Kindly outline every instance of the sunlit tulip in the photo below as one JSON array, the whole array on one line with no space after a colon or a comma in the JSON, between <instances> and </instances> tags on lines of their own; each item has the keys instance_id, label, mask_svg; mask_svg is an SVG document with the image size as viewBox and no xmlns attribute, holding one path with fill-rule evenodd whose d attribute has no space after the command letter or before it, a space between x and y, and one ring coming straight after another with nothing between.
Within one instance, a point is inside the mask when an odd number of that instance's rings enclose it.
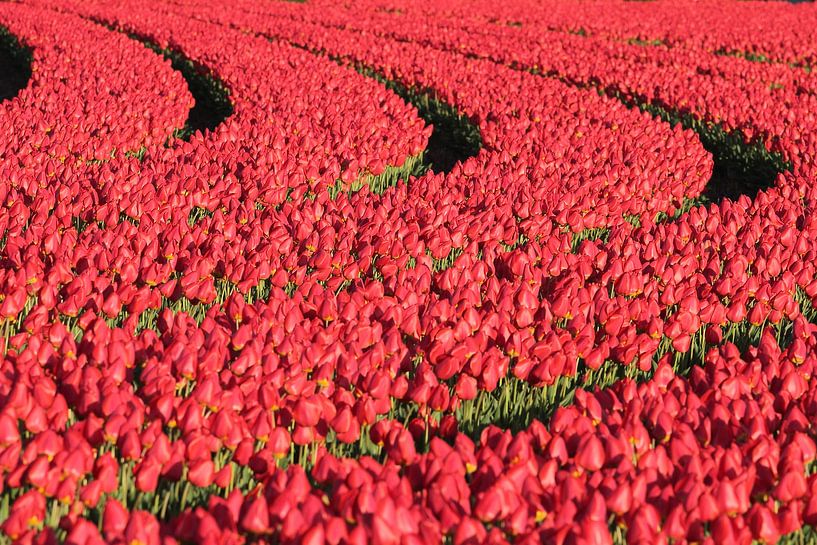
<instances>
[{"instance_id":1,"label":"sunlit tulip","mask_svg":"<svg viewBox=\"0 0 817 545\"><path fill-rule=\"evenodd\" d=\"M605 460L604 448L600 440L592 435L580 444L576 459L579 466L589 471L597 471L603 467Z\"/></svg>"},{"instance_id":2,"label":"sunlit tulip","mask_svg":"<svg viewBox=\"0 0 817 545\"><path fill-rule=\"evenodd\" d=\"M248 532L255 534L265 534L269 529L269 517L267 503L262 495L246 500L241 512L240 523L241 527Z\"/></svg>"},{"instance_id":3,"label":"sunlit tulip","mask_svg":"<svg viewBox=\"0 0 817 545\"><path fill-rule=\"evenodd\" d=\"M102 528L106 539L113 540L123 535L129 519L127 510L115 499L110 498L106 502L103 514Z\"/></svg>"}]
</instances>

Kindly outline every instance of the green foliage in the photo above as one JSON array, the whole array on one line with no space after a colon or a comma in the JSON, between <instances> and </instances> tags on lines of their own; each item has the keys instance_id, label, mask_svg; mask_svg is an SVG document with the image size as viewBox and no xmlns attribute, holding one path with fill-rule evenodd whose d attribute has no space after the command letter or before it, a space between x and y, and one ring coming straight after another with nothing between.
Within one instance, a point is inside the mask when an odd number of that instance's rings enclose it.
<instances>
[{"instance_id":1,"label":"green foliage","mask_svg":"<svg viewBox=\"0 0 817 545\"><path fill-rule=\"evenodd\" d=\"M594 241L599 240L606 243L610 234L610 228L587 228L577 233L573 233L571 241L571 248L573 253L577 253L583 241L588 240Z\"/></svg>"}]
</instances>

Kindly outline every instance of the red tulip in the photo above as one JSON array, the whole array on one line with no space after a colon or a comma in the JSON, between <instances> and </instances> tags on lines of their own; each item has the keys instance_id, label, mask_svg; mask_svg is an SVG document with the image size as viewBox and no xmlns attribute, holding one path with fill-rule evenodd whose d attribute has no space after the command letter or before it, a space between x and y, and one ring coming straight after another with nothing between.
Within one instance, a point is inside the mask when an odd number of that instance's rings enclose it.
<instances>
[{"instance_id":1,"label":"red tulip","mask_svg":"<svg viewBox=\"0 0 817 545\"><path fill-rule=\"evenodd\" d=\"M263 495L258 495L246 499L241 511L240 526L246 531L253 534L266 534L269 530L269 513L266 500Z\"/></svg>"},{"instance_id":2,"label":"red tulip","mask_svg":"<svg viewBox=\"0 0 817 545\"><path fill-rule=\"evenodd\" d=\"M387 451L389 458L402 465L407 465L412 463L415 459L417 455L413 438L407 430L403 429L393 429L388 435L388 446Z\"/></svg>"},{"instance_id":3,"label":"red tulip","mask_svg":"<svg viewBox=\"0 0 817 545\"><path fill-rule=\"evenodd\" d=\"M225 489L229 487L232 477L232 465L225 465L222 469L217 472L216 473L213 478L213 482L220 488Z\"/></svg>"},{"instance_id":4,"label":"red tulip","mask_svg":"<svg viewBox=\"0 0 817 545\"><path fill-rule=\"evenodd\" d=\"M478 496L474 513L481 521L485 523L494 521L500 513L502 506L502 497L496 489L491 489Z\"/></svg>"},{"instance_id":5,"label":"red tulip","mask_svg":"<svg viewBox=\"0 0 817 545\"><path fill-rule=\"evenodd\" d=\"M736 542L735 534L731 520L728 516L722 514L712 523L711 530L712 536L717 543L732 543Z\"/></svg>"},{"instance_id":6,"label":"red tulip","mask_svg":"<svg viewBox=\"0 0 817 545\"><path fill-rule=\"evenodd\" d=\"M187 478L193 485L204 488L210 485L214 481L215 468L213 462L208 459L193 461L188 469Z\"/></svg>"},{"instance_id":7,"label":"red tulip","mask_svg":"<svg viewBox=\"0 0 817 545\"><path fill-rule=\"evenodd\" d=\"M84 519L80 518L75 525L71 528L66 537L65 542L66 545L103 545L105 542L100 535L96 525Z\"/></svg>"},{"instance_id":8,"label":"red tulip","mask_svg":"<svg viewBox=\"0 0 817 545\"><path fill-rule=\"evenodd\" d=\"M778 528L777 522L774 516L767 508L758 505L754 505L749 516L749 526L751 530L753 538L764 543L776 543L780 536L780 532Z\"/></svg>"},{"instance_id":9,"label":"red tulip","mask_svg":"<svg viewBox=\"0 0 817 545\"><path fill-rule=\"evenodd\" d=\"M620 516L630 511L632 503L632 492L630 486L626 483L622 483L609 495L606 501L608 509Z\"/></svg>"},{"instance_id":10,"label":"red tulip","mask_svg":"<svg viewBox=\"0 0 817 545\"><path fill-rule=\"evenodd\" d=\"M15 444L19 444L20 438L16 420L6 413L0 413L0 448L4 449L10 445Z\"/></svg>"},{"instance_id":11,"label":"red tulip","mask_svg":"<svg viewBox=\"0 0 817 545\"><path fill-rule=\"evenodd\" d=\"M127 510L115 499L109 498L106 502L103 514L102 526L106 540L112 541L122 536L127 526L129 516Z\"/></svg>"},{"instance_id":12,"label":"red tulip","mask_svg":"<svg viewBox=\"0 0 817 545\"><path fill-rule=\"evenodd\" d=\"M284 429L279 427L273 429L270 435L270 439L267 445L271 452L278 458L282 458L289 452L291 443L289 433Z\"/></svg>"},{"instance_id":13,"label":"red tulip","mask_svg":"<svg viewBox=\"0 0 817 545\"><path fill-rule=\"evenodd\" d=\"M144 511L136 511L131 513L123 534L126 543L138 543L146 545L157 545L161 544L159 523L154 516Z\"/></svg>"},{"instance_id":14,"label":"red tulip","mask_svg":"<svg viewBox=\"0 0 817 545\"><path fill-rule=\"evenodd\" d=\"M311 427L317 425L320 420L322 410L322 406L316 398L299 398L295 406L293 413L293 417L296 423L302 426Z\"/></svg>"},{"instance_id":15,"label":"red tulip","mask_svg":"<svg viewBox=\"0 0 817 545\"><path fill-rule=\"evenodd\" d=\"M635 543L655 543L660 531L660 519L657 511L652 506L646 505L639 508L634 515L630 526L628 527L627 536L628 541Z\"/></svg>"},{"instance_id":16,"label":"red tulip","mask_svg":"<svg viewBox=\"0 0 817 545\"><path fill-rule=\"evenodd\" d=\"M804 496L808 492L808 487L805 478L801 472L797 471L792 471L784 474L775 488L774 493L775 498L784 503L788 503Z\"/></svg>"},{"instance_id":17,"label":"red tulip","mask_svg":"<svg viewBox=\"0 0 817 545\"><path fill-rule=\"evenodd\" d=\"M305 532L301 541L302 545L322 545L326 542L324 529L322 525L316 525L309 529Z\"/></svg>"},{"instance_id":18,"label":"red tulip","mask_svg":"<svg viewBox=\"0 0 817 545\"><path fill-rule=\"evenodd\" d=\"M145 461L140 464L135 468L136 488L142 492L152 492L156 489L162 466L156 463Z\"/></svg>"},{"instance_id":19,"label":"red tulip","mask_svg":"<svg viewBox=\"0 0 817 545\"><path fill-rule=\"evenodd\" d=\"M600 440L594 435L587 435L580 445L576 455L576 463L582 468L589 471L597 471L601 469L605 462L605 457L604 448Z\"/></svg>"}]
</instances>

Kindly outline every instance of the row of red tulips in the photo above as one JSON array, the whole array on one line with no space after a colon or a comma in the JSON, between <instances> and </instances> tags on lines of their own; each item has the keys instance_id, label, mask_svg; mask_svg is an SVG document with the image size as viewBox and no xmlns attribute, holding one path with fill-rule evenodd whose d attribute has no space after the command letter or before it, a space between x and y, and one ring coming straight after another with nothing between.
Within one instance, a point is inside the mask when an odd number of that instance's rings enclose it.
<instances>
[{"instance_id":1,"label":"row of red tulips","mask_svg":"<svg viewBox=\"0 0 817 545\"><path fill-rule=\"evenodd\" d=\"M391 9L385 9L377 2L355 2L355 9L360 9L366 18L377 18L380 25L389 26L409 18L425 18L427 23L443 29L468 27L474 33L490 35L499 27L509 27L526 32L558 31L587 36L598 36L624 42L664 47L697 49L707 53L743 53L757 60L792 63L807 66L815 60L813 21L817 15L812 3L806 2L793 6L783 2L677 2L655 5L633 2L596 2L577 11L572 4L554 1L535 4L513 2L475 8L472 2L449 2L443 5L433 2L391 2ZM313 15L305 10L289 11L304 22L314 22ZM324 8L336 8L339 4L330 2L311 2ZM342 15L333 22L345 22Z\"/></svg>"},{"instance_id":2,"label":"row of red tulips","mask_svg":"<svg viewBox=\"0 0 817 545\"><path fill-rule=\"evenodd\" d=\"M633 542L666 539L773 540L811 520L809 472L814 450L809 428L791 407L808 398L814 333L800 311L816 293L807 92L761 92L768 74L808 89L807 75L682 52L606 55L625 46L594 38L547 70L568 81L603 84L640 97L632 77L651 78L660 104L710 120L734 112L725 128L756 135L792 162L795 171L755 199L695 209L673 222L655 222L701 192L713 168L695 133L676 128L586 88L535 74L542 45L498 25L474 37L461 28L424 28L420 16L394 22L360 9L304 11L314 23L291 23L298 7L180 3L156 7L62 2L51 11L15 6L18 16L61 21L85 17L179 51L226 83L235 113L213 132L183 142L145 141L142 159L118 155L101 164L56 166L50 180L22 202L32 217L5 231L2 314L8 341L0 387L0 454L7 535L18 541L158 543L175 539L216 543L260 539L322 543L539 540L602 543L624 533ZM578 394L575 407L516 435L490 428L476 447L457 430L463 415L485 411L483 392L495 392L498 406L518 404L519 378L539 387L617 362L648 370L668 350L702 359L705 346L771 327L794 338L783 352L767 334L743 364L729 347L686 379L673 379L666 360L646 387L623 384L595 396ZM384 191L335 192L418 157L430 133L411 108L382 87L321 55L368 67L454 105L480 127L484 150L446 175L431 173ZM726 417L737 412L770 417L753 441L802 450L746 479L737 475L756 461L741 436L745 422ZM646 440L621 441L626 425L650 419ZM734 88L757 102L757 116L723 98ZM719 73L706 78L660 68L669 62ZM773 106L799 124L778 131L768 111ZM8 193L19 194L17 165L9 162ZM606 230L606 238L572 244L591 230ZM31 107L20 96L8 106L20 116ZM755 391L724 379L742 374ZM600 51L598 64L585 65L592 47ZM381 462L349 455L375 453Z\"/></svg>"},{"instance_id":3,"label":"row of red tulips","mask_svg":"<svg viewBox=\"0 0 817 545\"><path fill-rule=\"evenodd\" d=\"M704 368L694 367L689 380L675 376L666 360L659 363L654 378L639 386L628 379L594 395L578 391L573 406L558 411L547 428L537 421L516 435L493 427L485 428L477 444L455 430L446 434L450 442L432 438L428 453L417 454L411 435L396 421L382 421L379 432L387 460L337 458L320 448L310 478L298 464L282 470L255 455L247 462L254 467L258 485L246 490L211 496L206 507L187 510L165 525L146 511L128 512L116 498L108 497L97 526L81 517L83 510L94 504L88 484L77 500L68 499L62 522L68 543L145 543L171 543L175 539L200 543L239 543L245 540L272 539L286 543L440 543L447 534L453 543L510 542L611 543L611 533L632 543L749 542L775 543L782 536L817 520L814 467L817 452L810 423L813 417L815 393L810 381L815 362L813 325L794 333L810 347L803 363L791 347L782 351L768 331L743 358L731 343L709 353ZM48 515L47 490L54 478L31 466L25 478L43 483L17 498L3 528L12 535L25 535L33 521L44 521ZM68 434L64 440L77 453L86 448L85 462L73 453L74 474L90 474L104 494L115 490L117 462L107 453L94 461L84 438ZM66 455L57 438L32 442L24 454L41 464ZM206 486L213 469L207 464L192 464L185 477L196 486ZM49 528L33 542L51 543L56 535ZM157 441L151 449L152 457L169 448Z\"/></svg>"},{"instance_id":4,"label":"row of red tulips","mask_svg":"<svg viewBox=\"0 0 817 545\"><path fill-rule=\"evenodd\" d=\"M640 387L628 381L595 395L579 395L573 408L556 413L548 430L538 423L515 435L493 428L485 429L477 447L460 434L450 446L436 439L427 454L417 456L394 430L385 441L390 460L383 466L361 461L321 458L312 473L320 488L312 489L313 497L328 493L329 501L321 504L305 493L282 494L306 485L298 467L268 478L262 492L237 503L217 524L228 536L231 528L255 535L277 530L280 537L353 542L438 542L440 534L451 534L454 543L505 542L509 539L534 542L610 543L609 525L621 524L630 543L687 542L775 542L780 536L816 519L812 472L816 449L808 422L813 411L813 392L807 381L814 359L796 367L792 351L782 351L768 334L744 361L730 344L719 353L711 353L704 369L695 368L689 381L674 377L668 364L660 363L654 379ZM207 514L193 513L197 528ZM332 516L358 522L350 528ZM184 516L175 528L189 531ZM289 521L300 516L312 517L294 525ZM292 514L293 502L302 507L300 515Z\"/></svg>"},{"instance_id":5,"label":"row of red tulips","mask_svg":"<svg viewBox=\"0 0 817 545\"><path fill-rule=\"evenodd\" d=\"M527 326L540 309L545 317L553 317L552 303L558 303L555 318L572 320L569 328L573 336L589 327L594 331L593 324L609 322L608 316L625 315L631 317L614 320L615 325L605 326L604 336L589 340L592 349L593 341L631 337L640 333L642 337L626 343L622 361L626 363L638 355L645 355L647 363L658 345L651 337L662 328L681 351L687 351L691 334L701 327L700 312L704 313L704 324L721 325L727 316L733 322L741 321L750 308L753 323L761 323L768 318L775 322L794 309L794 282L798 283L811 295L813 291L813 272L808 262L795 257L808 255L811 250L805 237L792 226L802 209L800 203L787 201L794 193L787 183L780 192L762 194L762 199L772 199L781 206L773 217L766 218L770 207L765 201L747 210L726 205L714 214L704 209L695 210L689 221L655 229L650 226L641 226L647 232L634 244L627 228L614 232L606 244L600 247L596 244L585 248L578 262L570 262L565 271L548 258L550 248L543 248L535 241L507 256L515 261L515 267L502 263L498 270L517 269L510 276L522 276L524 281L511 288L525 291L532 283L531 296L554 286L534 270L524 271L525 261L542 262L548 270L538 272L551 276L563 276L551 299L528 308L518 304L513 310L518 316L513 325L521 329ZM382 61L398 73L400 57L384 51L388 48L385 41L369 46L360 41L342 41L344 33L321 35L319 46L336 54L350 56L356 61L374 65ZM488 260L479 259L478 254L485 251L481 246L472 246L457 261L458 266L444 273L440 287L446 291L452 286L463 286L466 279L480 280L467 270L464 277L457 269L479 267ZM787 245L798 247L787 254L779 247L761 251L761 261L747 271L750 262L755 262L757 253L755 230L757 226L768 232L772 229L786 231ZM724 249L720 230L734 230L739 225L751 226L737 243L756 248ZM745 262L736 261L727 270L729 277L722 278L717 291L701 291L722 268L712 260L728 263L739 254ZM516 214L529 240L541 237L541 231L526 224L522 215ZM586 280L598 276L608 290L587 289ZM668 316L679 301L690 308L674 317ZM649 269L644 271L643 259L648 256L655 271L653 280L649 280ZM609 355L602 345L600 358L597 350L591 360L601 362ZM685 256L659 256L668 249L689 254ZM736 227L718 223L735 214ZM416 70L412 59L398 76ZM426 80L411 81L418 86L431 86ZM615 256L631 256L625 266ZM331 38L338 49L327 48L326 44ZM433 52L427 49L430 60L422 66L432 65ZM706 230L697 231L694 226L706 223ZM648 301L628 302L634 296ZM577 293L586 292L583 304ZM453 88L452 84L442 83L441 88ZM390 58L384 62L378 58L388 54ZM491 297L494 308L501 302ZM408 51L412 45L396 46ZM697 277L691 274L697 269L702 274ZM627 331L628 324L633 326L633 334ZM679 237L679 243L672 243L672 237ZM696 264L689 258L697 253ZM588 314L595 315L593 320L586 320ZM781 214L790 220L781 222ZM550 352L538 351L544 357ZM738 275L731 278L731 269ZM666 289L679 284L676 290ZM524 192L518 200L525 200ZM559 345L554 352L564 349ZM768 262L771 268L765 271Z\"/></svg>"},{"instance_id":6,"label":"row of red tulips","mask_svg":"<svg viewBox=\"0 0 817 545\"><path fill-rule=\"evenodd\" d=\"M672 47L650 47L593 36L572 35L538 28L512 27L505 25L481 25L481 31L466 23L459 26L444 22L442 28L430 24L420 15L401 14L399 19L374 10L319 6L307 11L282 5L260 8L248 3L244 15L218 14L222 22L267 32L297 41L310 42L324 48L323 40L334 40L332 33L325 35L327 26L365 35L371 34L414 44L421 44L555 75L580 85L596 85L684 113L690 113L707 122L722 124L728 131L742 131L748 140L761 139L769 148L782 152L797 165L798 157L809 151L809 134L802 134L801 119L808 123L816 78L809 71L792 69L784 64L757 63L740 58L713 55L694 48ZM343 47L329 43L325 47L330 50ZM292 25L289 20L297 20L300 24ZM788 149L795 143L798 150ZM781 140L790 146L778 145Z\"/></svg>"},{"instance_id":7,"label":"row of red tulips","mask_svg":"<svg viewBox=\"0 0 817 545\"><path fill-rule=\"evenodd\" d=\"M53 531L41 532L43 525L70 530L78 519L113 494L134 509L133 493L157 488L157 480L184 477L201 488L213 482L213 461L205 460L208 450L193 449L201 463L193 470L182 441L172 442L173 463L157 450L170 445L167 433L140 397L152 391L150 372L135 369L134 328L146 308L156 309L178 284L191 299L211 300L215 293L211 274L217 264L196 254L200 277L179 274L191 253L179 252L180 245L191 248L191 234L221 255L220 277L233 273L222 265L246 243L259 244L262 233L256 221L238 237L236 230L247 223L243 201L253 213L270 207L263 234L266 249L280 250L268 227L285 201L310 202L308 193L322 193L339 178L347 184L364 175L386 173L386 165L406 163L423 149L428 132L412 108L377 84L294 48L272 46L264 40L241 38L231 52L209 42L211 28L189 28L188 43L202 42L217 54L190 50L198 63L215 71L236 97L235 115L215 133L194 136L190 143L144 140L142 157L114 156L102 164L60 163L50 173L49 185L34 187L19 205L20 178L31 169L12 161L3 164L7 171L4 204L34 213L3 229L3 325L6 338L2 392L2 475L4 532L15 541L54 539ZM181 81L159 57L121 35L71 15L14 6L14 15L56 25L73 22L120 41ZM60 89L40 60L39 43L20 32L21 41L34 49L32 71L44 76L30 85ZM40 103L38 94L29 105L27 89L7 106L14 116L26 115ZM75 100L107 113L101 119L117 119L128 108L111 108L79 93ZM120 319L126 307L132 316L103 343L94 330L108 331L104 319ZM46 498L50 507L48 516L18 516ZM122 418L137 426L128 425L112 455L100 456L106 445L116 445ZM218 483L239 481L242 469L219 471ZM193 208L211 211L196 227L189 222ZM293 242L283 225L298 226L300 216L276 228L287 239L281 253ZM163 93L167 87L144 72L143 84ZM183 124L183 117L160 124L168 135ZM361 89L372 98L367 104L351 107ZM270 279L268 270L247 271L247 277ZM64 127L54 138L75 139L74 131ZM98 358L89 364L85 347L93 345ZM127 97L134 104L154 104L157 100ZM311 223L321 218L322 203L317 202ZM143 459L142 448L155 445L154 454ZM60 111L46 121L59 127ZM142 374L146 385L137 390L138 374ZM220 416L218 430L231 423ZM258 65L257 58L269 58L270 64ZM316 157L318 162L304 163L302 157ZM189 104L173 102L184 113ZM346 96L350 104L341 107L340 96ZM211 229L219 238L205 240ZM138 468L124 461L139 459ZM237 37L226 31L225 42ZM17 422L25 422L20 436Z\"/></svg>"},{"instance_id":8,"label":"row of red tulips","mask_svg":"<svg viewBox=\"0 0 817 545\"><path fill-rule=\"evenodd\" d=\"M495 25L506 25L600 36L647 45L701 49L707 52L746 54L757 60L793 63L808 66L815 61L813 22L817 14L812 3L806 2L793 6L783 2L722 3L718 2L675 2L658 7L644 3L597 2L580 11L560 2L548 2L534 6L511 3L498 7L494 6L489 15L485 11L470 9L468 3L438 11L436 6L403 3L396 7L405 15L427 13L432 20L444 23L451 21L470 21L475 29L489 30Z\"/></svg>"},{"instance_id":9,"label":"row of red tulips","mask_svg":"<svg viewBox=\"0 0 817 545\"><path fill-rule=\"evenodd\" d=\"M33 211L30 206L35 198L37 184L45 185L60 169L80 169L89 161L105 160L146 146L163 144L174 128L182 125L192 102L183 79L159 58L126 37L108 32L98 26L71 15L56 17L48 10L5 4L0 12L0 23L30 50L33 56L31 79L14 100L4 103L0 109L2 132L0 153L5 158L3 176L25 191L23 195L8 194L10 182L4 181L3 200L19 203L12 213L14 221L24 225Z\"/></svg>"}]
</instances>

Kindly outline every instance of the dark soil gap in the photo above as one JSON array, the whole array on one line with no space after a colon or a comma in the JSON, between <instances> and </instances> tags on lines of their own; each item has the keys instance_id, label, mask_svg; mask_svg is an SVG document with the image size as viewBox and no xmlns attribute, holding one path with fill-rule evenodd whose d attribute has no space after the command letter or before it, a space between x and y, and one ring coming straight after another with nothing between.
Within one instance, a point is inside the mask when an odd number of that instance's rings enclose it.
<instances>
[{"instance_id":1,"label":"dark soil gap","mask_svg":"<svg viewBox=\"0 0 817 545\"><path fill-rule=\"evenodd\" d=\"M7 29L0 27L0 101L11 99L17 96L20 91L27 86L32 74L31 69L32 54L30 50L22 45Z\"/></svg>"},{"instance_id":2,"label":"dark soil gap","mask_svg":"<svg viewBox=\"0 0 817 545\"><path fill-rule=\"evenodd\" d=\"M762 142L746 143L743 134L736 132L728 132L719 125L702 121L688 115L682 116L656 105L642 105L641 108L674 125L680 123L686 128L694 130L699 136L703 147L712 154L714 165L713 173L700 198L703 204L710 202L717 202L725 198L735 201L742 195L746 195L753 199L759 191L773 187L778 174L790 170L791 166L779 153L768 151Z\"/></svg>"},{"instance_id":3,"label":"dark soil gap","mask_svg":"<svg viewBox=\"0 0 817 545\"><path fill-rule=\"evenodd\" d=\"M469 120L466 116L462 115L452 106L433 98L428 94L417 94L410 91L397 93L418 108L418 114L427 123L433 126L433 131L429 139L425 156L430 168L436 172L449 173L456 164L477 155L482 146L482 140L478 127Z\"/></svg>"}]
</instances>

